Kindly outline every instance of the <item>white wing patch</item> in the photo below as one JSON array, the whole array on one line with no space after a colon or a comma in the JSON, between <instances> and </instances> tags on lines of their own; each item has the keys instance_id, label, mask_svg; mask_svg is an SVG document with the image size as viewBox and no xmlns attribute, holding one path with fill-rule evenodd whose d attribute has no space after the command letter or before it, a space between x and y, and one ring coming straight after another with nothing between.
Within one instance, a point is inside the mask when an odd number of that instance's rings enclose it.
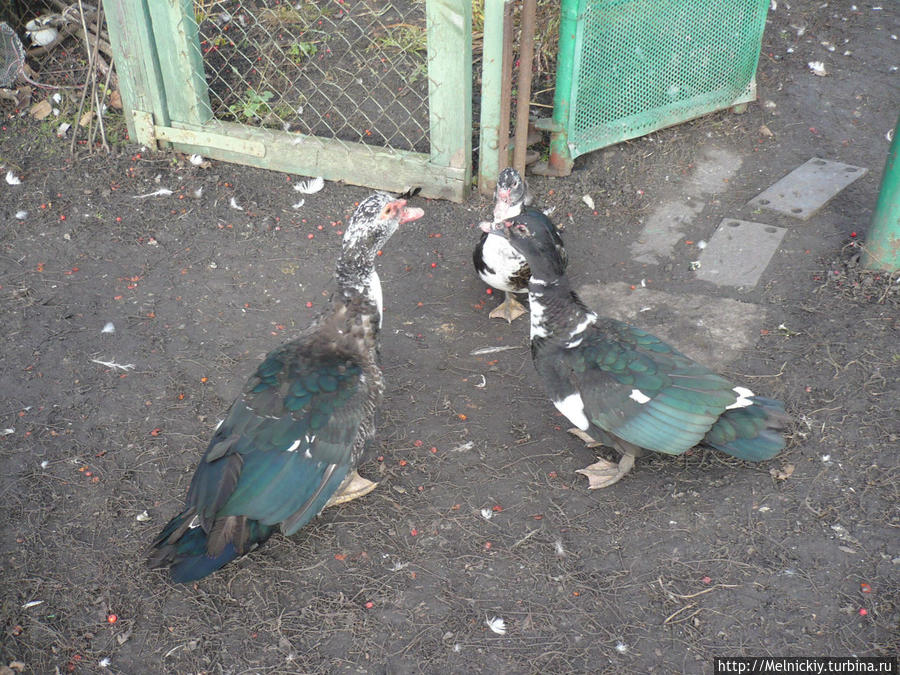
<instances>
[{"instance_id":1,"label":"white wing patch","mask_svg":"<svg viewBox=\"0 0 900 675\"><path fill-rule=\"evenodd\" d=\"M739 386L732 389L738 396L737 400L732 404L726 407L726 409L733 409L751 406L754 402L749 398L755 395L752 391L744 387Z\"/></svg>"},{"instance_id":2,"label":"white wing patch","mask_svg":"<svg viewBox=\"0 0 900 675\"><path fill-rule=\"evenodd\" d=\"M652 399L638 389L633 389L630 393L629 398L641 404L645 404Z\"/></svg>"},{"instance_id":3,"label":"white wing patch","mask_svg":"<svg viewBox=\"0 0 900 675\"><path fill-rule=\"evenodd\" d=\"M294 442L291 446L286 449L286 452L294 452L298 449L301 444L300 438L294 441Z\"/></svg>"},{"instance_id":4,"label":"white wing patch","mask_svg":"<svg viewBox=\"0 0 900 675\"><path fill-rule=\"evenodd\" d=\"M581 333L589 326L595 323L597 318L596 314L590 311L585 317L572 331L568 337L572 338Z\"/></svg>"},{"instance_id":5,"label":"white wing patch","mask_svg":"<svg viewBox=\"0 0 900 675\"><path fill-rule=\"evenodd\" d=\"M556 408L571 422L576 426L583 431L587 431L589 427L590 423L584 412L584 405L580 393L576 392L561 400L553 402Z\"/></svg>"}]
</instances>

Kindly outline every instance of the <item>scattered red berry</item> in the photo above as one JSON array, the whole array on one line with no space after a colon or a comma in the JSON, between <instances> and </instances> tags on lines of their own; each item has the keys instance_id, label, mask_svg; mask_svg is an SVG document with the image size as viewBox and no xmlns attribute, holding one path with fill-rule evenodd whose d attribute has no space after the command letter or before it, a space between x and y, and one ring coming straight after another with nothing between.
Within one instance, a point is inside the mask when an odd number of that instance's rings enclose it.
<instances>
[{"instance_id":1,"label":"scattered red berry","mask_svg":"<svg viewBox=\"0 0 900 675\"><path fill-rule=\"evenodd\" d=\"M116 614L111 613L107 615L107 619L108 623L113 624L117 622L118 618Z\"/></svg>"},{"instance_id":2,"label":"scattered red berry","mask_svg":"<svg viewBox=\"0 0 900 675\"><path fill-rule=\"evenodd\" d=\"M859 615L862 616L867 616L868 612L866 608L860 608L859 611Z\"/></svg>"}]
</instances>

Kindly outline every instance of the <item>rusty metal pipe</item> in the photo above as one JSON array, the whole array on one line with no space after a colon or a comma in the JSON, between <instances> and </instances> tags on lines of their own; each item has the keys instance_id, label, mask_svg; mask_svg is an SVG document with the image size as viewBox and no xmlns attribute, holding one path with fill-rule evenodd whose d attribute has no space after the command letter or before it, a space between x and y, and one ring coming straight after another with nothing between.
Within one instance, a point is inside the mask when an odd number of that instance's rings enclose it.
<instances>
[{"instance_id":1,"label":"rusty metal pipe","mask_svg":"<svg viewBox=\"0 0 900 675\"><path fill-rule=\"evenodd\" d=\"M531 86L535 22L536 24L536 0L524 0L522 9L517 101L516 114L516 125L514 145L513 166L521 175L525 176Z\"/></svg>"}]
</instances>

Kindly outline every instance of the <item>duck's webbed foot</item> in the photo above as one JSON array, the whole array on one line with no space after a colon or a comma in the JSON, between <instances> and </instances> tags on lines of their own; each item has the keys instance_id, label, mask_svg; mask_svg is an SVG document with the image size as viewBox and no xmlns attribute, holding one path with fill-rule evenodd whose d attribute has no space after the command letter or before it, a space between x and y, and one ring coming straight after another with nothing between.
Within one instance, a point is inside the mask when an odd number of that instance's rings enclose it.
<instances>
[{"instance_id":1,"label":"duck's webbed foot","mask_svg":"<svg viewBox=\"0 0 900 675\"><path fill-rule=\"evenodd\" d=\"M362 477L354 469L344 480L335 493L327 503L325 508L348 502L368 494L377 487L378 483L370 481Z\"/></svg>"},{"instance_id":2,"label":"duck's webbed foot","mask_svg":"<svg viewBox=\"0 0 900 675\"><path fill-rule=\"evenodd\" d=\"M601 459L595 463L575 472L585 475L589 481L588 489L597 489L607 487L617 482L633 468L635 460L635 455L626 453L621 456L620 462L616 463Z\"/></svg>"},{"instance_id":3,"label":"duck's webbed foot","mask_svg":"<svg viewBox=\"0 0 900 675\"><path fill-rule=\"evenodd\" d=\"M504 301L488 314L490 318L501 318L506 320L510 323L517 318L526 313L526 309L519 301L515 299L514 294L506 292Z\"/></svg>"}]
</instances>

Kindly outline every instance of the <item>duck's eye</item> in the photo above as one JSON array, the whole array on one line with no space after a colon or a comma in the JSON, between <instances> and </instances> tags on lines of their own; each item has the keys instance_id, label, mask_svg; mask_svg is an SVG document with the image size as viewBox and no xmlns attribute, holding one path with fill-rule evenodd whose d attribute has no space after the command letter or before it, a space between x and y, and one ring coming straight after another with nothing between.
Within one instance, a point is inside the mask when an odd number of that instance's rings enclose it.
<instances>
[{"instance_id":1,"label":"duck's eye","mask_svg":"<svg viewBox=\"0 0 900 675\"><path fill-rule=\"evenodd\" d=\"M515 224L515 229L519 232L523 234L527 233L527 228L524 224L518 223Z\"/></svg>"}]
</instances>

